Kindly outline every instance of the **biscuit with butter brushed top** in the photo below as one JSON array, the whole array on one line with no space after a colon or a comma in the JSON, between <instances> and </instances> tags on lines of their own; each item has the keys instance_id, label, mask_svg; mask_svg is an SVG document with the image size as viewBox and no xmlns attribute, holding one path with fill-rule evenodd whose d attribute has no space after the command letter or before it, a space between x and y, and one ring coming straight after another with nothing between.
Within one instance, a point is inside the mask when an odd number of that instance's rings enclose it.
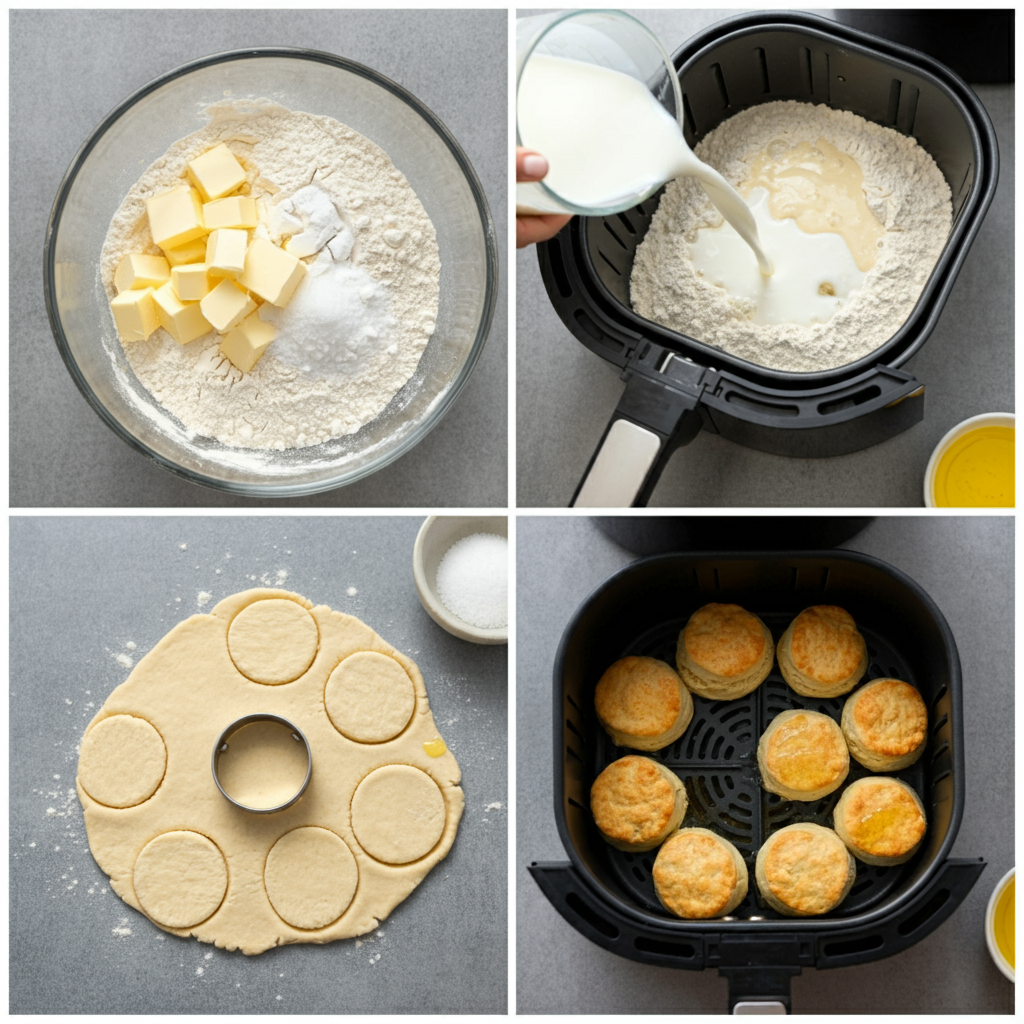
<instances>
[{"instance_id":1,"label":"biscuit with butter brushed top","mask_svg":"<svg viewBox=\"0 0 1024 1024\"><path fill-rule=\"evenodd\" d=\"M867 669L868 659L866 644L851 615L843 609L835 606L823 605L805 609L793 621L780 639L777 652L780 670L787 683L800 695L830 699L847 693L860 681Z\"/></svg>"}]
</instances>

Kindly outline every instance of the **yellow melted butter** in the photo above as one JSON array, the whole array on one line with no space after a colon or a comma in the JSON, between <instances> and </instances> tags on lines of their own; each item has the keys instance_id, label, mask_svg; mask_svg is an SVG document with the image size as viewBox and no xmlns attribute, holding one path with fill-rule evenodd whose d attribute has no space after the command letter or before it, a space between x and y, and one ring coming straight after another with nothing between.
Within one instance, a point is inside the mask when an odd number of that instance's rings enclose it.
<instances>
[{"instance_id":1,"label":"yellow melted butter","mask_svg":"<svg viewBox=\"0 0 1024 1024\"><path fill-rule=\"evenodd\" d=\"M840 235L846 243L859 270L866 273L875 265L885 230L867 205L863 189L863 172L854 159L819 137L816 143L804 142L791 146L781 140L775 140L753 158L749 175L738 189L745 198L755 187L763 187L769 194L769 207L772 217L778 220L793 218L802 231L809 233L831 232Z\"/></svg>"},{"instance_id":2,"label":"yellow melted butter","mask_svg":"<svg viewBox=\"0 0 1024 1024\"><path fill-rule=\"evenodd\" d=\"M447 749L445 742L439 736L434 739L423 743L423 747L426 753L432 757L438 757L445 753Z\"/></svg>"},{"instance_id":3,"label":"yellow melted butter","mask_svg":"<svg viewBox=\"0 0 1024 1024\"><path fill-rule=\"evenodd\" d=\"M993 928L996 945L1007 961L1010 967L1015 969L1015 880L1011 879L997 901L994 915Z\"/></svg>"},{"instance_id":4,"label":"yellow melted butter","mask_svg":"<svg viewBox=\"0 0 1024 1024\"><path fill-rule=\"evenodd\" d=\"M1015 444L1013 427L983 426L964 434L953 443L940 459L935 473L934 488L934 503L940 507L1013 507L1015 503Z\"/></svg>"},{"instance_id":5,"label":"yellow melted butter","mask_svg":"<svg viewBox=\"0 0 1024 1024\"><path fill-rule=\"evenodd\" d=\"M901 807L887 807L875 810L861 818L856 827L856 836L858 844L869 850L877 846L887 835L892 828L899 820L901 816Z\"/></svg>"}]
</instances>

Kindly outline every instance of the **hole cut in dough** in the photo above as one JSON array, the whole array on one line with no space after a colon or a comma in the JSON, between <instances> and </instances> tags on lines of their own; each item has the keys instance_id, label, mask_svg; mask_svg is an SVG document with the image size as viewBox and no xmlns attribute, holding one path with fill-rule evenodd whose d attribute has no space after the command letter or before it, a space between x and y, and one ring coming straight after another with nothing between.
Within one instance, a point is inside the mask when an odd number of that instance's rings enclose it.
<instances>
[{"instance_id":1,"label":"hole cut in dough","mask_svg":"<svg viewBox=\"0 0 1024 1024\"><path fill-rule=\"evenodd\" d=\"M145 913L158 923L171 928L188 928L207 920L219 907L227 890L228 876L225 860L219 848L205 836L191 831L171 831L157 836L144 847L136 860L133 876L135 893Z\"/></svg>"},{"instance_id":2,"label":"hole cut in dough","mask_svg":"<svg viewBox=\"0 0 1024 1024\"><path fill-rule=\"evenodd\" d=\"M294 927L310 930L325 927L338 919L350 905L358 885L358 868L353 854L343 840L332 831L316 826L298 828L282 836L270 851L265 865L264 880L267 894L274 909L283 920Z\"/></svg>"},{"instance_id":3,"label":"hole cut in dough","mask_svg":"<svg viewBox=\"0 0 1024 1024\"><path fill-rule=\"evenodd\" d=\"M297 603L286 599L272 598L254 602L241 610L231 623L228 633L228 647L231 658L238 670L250 680L265 685L279 685L291 682L302 676L312 664L318 650L319 634L315 621L309 613Z\"/></svg>"},{"instance_id":4,"label":"hole cut in dough","mask_svg":"<svg viewBox=\"0 0 1024 1024\"><path fill-rule=\"evenodd\" d=\"M325 691L325 705L329 716L336 729L349 739L365 743L377 743L389 740L401 733L409 723L415 708L415 693L413 683L405 669L393 658L373 651L362 651L345 658L336 668L328 680Z\"/></svg>"},{"instance_id":5,"label":"hole cut in dough","mask_svg":"<svg viewBox=\"0 0 1024 1024\"><path fill-rule=\"evenodd\" d=\"M83 788L97 802L113 808L127 808L143 803L155 793L164 778L167 760L166 747L157 729L145 719L131 715L119 714L101 720L88 731L81 744L78 774Z\"/></svg>"},{"instance_id":6,"label":"hole cut in dough","mask_svg":"<svg viewBox=\"0 0 1024 1024\"><path fill-rule=\"evenodd\" d=\"M372 772L359 783L352 800L352 827L358 842L371 857L386 864L399 865L414 861L430 852L441 837L445 823L445 802L440 790L431 777L421 770L408 765L386 765Z\"/></svg>"}]
</instances>

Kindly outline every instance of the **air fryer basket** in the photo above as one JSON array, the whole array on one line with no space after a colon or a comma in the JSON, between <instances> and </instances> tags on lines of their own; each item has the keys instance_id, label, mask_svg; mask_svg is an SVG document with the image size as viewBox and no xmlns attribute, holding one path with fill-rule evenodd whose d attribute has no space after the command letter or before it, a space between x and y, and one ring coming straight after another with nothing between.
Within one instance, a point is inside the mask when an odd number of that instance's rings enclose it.
<instances>
[{"instance_id":1,"label":"air fryer basket","mask_svg":"<svg viewBox=\"0 0 1024 1024\"><path fill-rule=\"evenodd\" d=\"M833 967L883 958L920 941L954 911L980 874L984 862L951 860L948 856L960 824L964 795L960 668L955 643L941 612L914 581L874 558L846 552L809 553L662 555L637 561L608 580L580 607L563 634L554 669L555 814L570 864L534 864L530 870L559 913L591 940L633 960L690 969L716 967L730 979L730 1001L767 997L788 1006L789 978L805 967ZM918 791L928 814L928 832L922 849L905 865L881 869L858 863L857 879L848 898L831 914L816 918L788 919L765 905L754 881L754 860L764 838L785 825L808 820L832 827L832 809L847 784L871 773L852 760L849 781L827 798L807 803L785 800L761 788L755 745L771 720L784 709L808 707L839 720L846 697L828 700L799 697L775 669L754 693L735 701L714 702L694 695L695 716L680 741L651 755L682 777L690 802L683 825L707 827L733 842L744 857L751 880L747 897L729 917L711 921L683 921L668 914L655 899L651 871L656 852L629 855L602 841L588 806L592 780L608 764L629 751L615 746L595 718L592 691L606 667L630 653L653 656L674 664L677 635L693 610L711 601L736 602L762 616L776 640L799 610L818 603L836 603L852 613L867 641L870 661L865 681L884 675L904 679L918 687L929 710L929 745L917 764L895 774Z\"/></svg>"},{"instance_id":2,"label":"air fryer basket","mask_svg":"<svg viewBox=\"0 0 1024 1024\"><path fill-rule=\"evenodd\" d=\"M923 418L923 398L923 386L901 367L930 336L994 194L998 173L998 149L992 125L978 98L956 75L928 56L813 15L769 11L730 19L692 38L673 56L683 93L685 136L691 147L733 113L768 101L789 100L827 104L912 136L932 155L951 188L954 219L950 236L910 318L885 344L869 355L837 369L806 374L767 369L640 317L630 308L629 281L636 249L648 230L662 193L623 213L604 218L575 218L557 237L537 248L548 296L569 330L593 351L620 367L629 386L612 422L624 419L655 434L663 443L635 503L645 503L668 456L704 427L754 449L798 457L825 457L863 449L901 432Z\"/></svg>"}]
</instances>

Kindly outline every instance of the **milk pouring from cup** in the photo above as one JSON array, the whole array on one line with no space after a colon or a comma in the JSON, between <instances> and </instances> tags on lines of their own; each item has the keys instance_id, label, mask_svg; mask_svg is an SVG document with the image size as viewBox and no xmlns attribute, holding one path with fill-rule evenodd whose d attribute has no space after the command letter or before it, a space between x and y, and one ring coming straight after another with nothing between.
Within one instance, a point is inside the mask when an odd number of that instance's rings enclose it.
<instances>
[{"instance_id":1,"label":"milk pouring from cup","mask_svg":"<svg viewBox=\"0 0 1024 1024\"><path fill-rule=\"evenodd\" d=\"M534 34L525 56L521 46L517 106L517 142L546 156L550 169L543 183L517 184L517 209L521 212L566 212L596 215L625 210L644 199L669 180L683 175L696 176L719 211L753 250L762 275L771 275L774 267L761 247L754 218L737 191L716 171L695 157L684 139L681 127L640 77L603 64L610 39L583 25L572 29L583 34L584 44L561 45L552 32L541 49ZM639 23L620 12L605 12L605 18L621 20L634 34ZM603 63L550 53L560 44L564 53L598 57ZM594 40L599 38L602 54L593 54ZM665 58L659 44L649 36L650 44ZM672 76L677 102L679 85ZM520 41L525 33L516 25ZM621 63L630 66L628 55Z\"/></svg>"}]
</instances>

